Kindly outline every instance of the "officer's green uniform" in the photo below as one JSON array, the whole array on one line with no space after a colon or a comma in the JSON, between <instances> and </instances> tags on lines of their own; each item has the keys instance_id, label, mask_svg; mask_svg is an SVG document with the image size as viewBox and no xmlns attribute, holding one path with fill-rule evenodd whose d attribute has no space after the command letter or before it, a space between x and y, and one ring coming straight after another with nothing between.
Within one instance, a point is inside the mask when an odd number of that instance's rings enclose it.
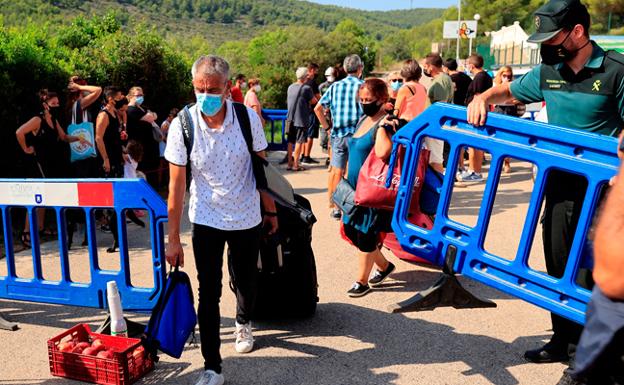
<instances>
[{"instance_id":1,"label":"officer's green uniform","mask_svg":"<svg viewBox=\"0 0 624 385\"><path fill-rule=\"evenodd\" d=\"M605 52L593 41L593 55L584 68L577 74L564 64L552 66L541 64L519 79L511 84L511 91L514 97L524 103L545 101L547 107L548 123L556 125L584 130L600 134L614 136L624 127L624 55L611 51Z\"/></svg>"},{"instance_id":2,"label":"officer's green uniform","mask_svg":"<svg viewBox=\"0 0 624 385\"><path fill-rule=\"evenodd\" d=\"M611 51L606 52L593 42L593 53L583 69L577 75L565 64L548 65L541 64L510 85L511 94L522 103L545 101L547 108L548 123L600 134L614 136L624 127L624 55ZM587 186L585 178L567 173L554 171L549 174L545 194L546 202L543 226L543 238L547 272L554 277L562 277L574 236ZM552 313L553 335L551 343L558 349L574 348L580 337L582 326ZM589 271L580 271L577 282L589 288L594 285Z\"/></svg>"}]
</instances>

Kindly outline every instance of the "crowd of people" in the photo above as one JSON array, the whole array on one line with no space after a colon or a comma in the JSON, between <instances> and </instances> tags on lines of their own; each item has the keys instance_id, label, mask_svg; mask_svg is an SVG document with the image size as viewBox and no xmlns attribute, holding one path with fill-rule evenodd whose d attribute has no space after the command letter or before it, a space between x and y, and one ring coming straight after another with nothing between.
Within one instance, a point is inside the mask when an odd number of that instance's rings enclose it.
<instances>
[{"instance_id":1,"label":"crowd of people","mask_svg":"<svg viewBox=\"0 0 624 385\"><path fill-rule=\"evenodd\" d=\"M254 307L257 257L263 233L279 232L275 203L270 196L258 190L250 153L265 158L267 146L260 98L261 80L240 74L231 80L229 63L213 55L200 57L190 70L197 104L181 112L175 107L158 126L158 116L146 107L142 87L132 87L126 94L120 88L87 85L83 79L74 76L69 80L68 121L60 119L58 94L42 89L40 112L16 130L18 142L30 163L28 177L40 178L61 177L136 177L141 172L155 189L168 183L169 224L166 257L170 265L184 266L184 253L180 240L180 226L186 188L190 184L189 216L192 223L192 244L199 281L199 323L205 368L198 385L221 385L220 327L221 267L226 242L230 252L231 270L236 277L236 350L242 354L254 349L250 311ZM389 231L389 210L359 206L353 211L343 211L333 198L339 185L347 184L354 191L364 188L358 174L370 155L386 162L392 150L391 136L435 102L467 106L467 121L476 126L483 125L489 112L522 117L527 103L544 101L551 106L548 118L551 123L607 135L617 135L624 121L624 58L601 48L590 40L588 10L577 0L552 0L537 11L537 31L529 40L540 43L543 63L516 81L511 67L501 67L493 78L484 68L484 59L478 54L469 55L461 69L455 59L444 59L437 53L404 61L398 70L388 72L384 78L363 78L365 67L359 55L348 55L340 65L326 68L322 85L316 84L320 66L313 62L295 69L287 94L287 152L281 163L290 171L299 172L320 161L311 157L314 140L320 136L320 145L328 154L328 204L330 217L340 221L344 236L356 247L358 255L354 284L346 291L350 297L362 297L383 282L396 268L381 252L381 234ZM547 180L543 233L547 272L556 279L563 276L588 183L581 177L554 170ZM553 337L545 346L525 352L525 358L533 363L575 362L575 352L584 328L553 313ZM429 150L429 166L441 175L452 169L458 182L483 182L484 151L467 147L456 165L448 165L448 148L442 140L427 138L422 145ZM618 302L624 290L605 277L622 281L604 266L620 263L610 248L596 246L599 292ZM569 369L560 384L620 383L617 374L608 378L592 369L585 356L579 357L584 366L576 373ZM77 157L68 168L69 152L63 149L63 143L79 145L85 153L91 147L93 156ZM105 210L100 216L114 234L113 252L118 246L115 212ZM71 135L71 127L85 123L93 125L93 136ZM194 143L188 150L181 113L191 122ZM590 270L580 270L578 281L590 289L594 284ZM585 114L576 108L572 94L582 95L588 103ZM588 96L602 76L610 76L621 83L601 81L601 94ZM615 230L602 224L595 240L614 241L603 235ZM555 79L560 87L544 89L544 78ZM26 244L30 243L28 222L20 239ZM604 220L619 222L612 210ZM508 158L503 164L504 172L512 172ZM129 218L139 225L143 222L131 214ZM622 190L620 177L614 194ZM616 200L611 193L609 204L616 205ZM594 377L606 382L591 382Z\"/></svg>"},{"instance_id":2,"label":"crowd of people","mask_svg":"<svg viewBox=\"0 0 624 385\"><path fill-rule=\"evenodd\" d=\"M43 89L38 94L39 105L36 114L16 130L17 142L23 152L22 161L23 176L29 178L129 178L144 177L156 190L167 184L168 166L164 160L164 152L169 125L178 112L174 108L159 127L156 114L145 107L142 87L134 86L126 93L114 86L103 88L89 84L78 76L72 76L68 83L65 109L60 106L60 95L55 91ZM107 250L112 253L118 248L117 223L113 210L95 212L102 230L113 234L114 244ZM37 209L37 219L39 235L56 237L58 230L52 221L46 220L44 209ZM71 247L77 223L85 223L84 214L77 210L67 210L68 245ZM30 223L27 215L18 240L28 249L31 245ZM128 218L138 225L144 227L144 223L132 211L128 211ZM86 234L82 244L86 245Z\"/></svg>"}]
</instances>

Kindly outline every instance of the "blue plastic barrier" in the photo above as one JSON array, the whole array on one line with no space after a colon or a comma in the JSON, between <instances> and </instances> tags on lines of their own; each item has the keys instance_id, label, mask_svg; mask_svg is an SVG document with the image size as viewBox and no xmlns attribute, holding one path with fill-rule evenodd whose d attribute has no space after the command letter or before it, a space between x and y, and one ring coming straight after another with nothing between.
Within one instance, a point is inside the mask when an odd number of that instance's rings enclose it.
<instances>
[{"instance_id":1,"label":"blue plastic barrier","mask_svg":"<svg viewBox=\"0 0 624 385\"><path fill-rule=\"evenodd\" d=\"M101 308L106 308L106 282L116 280L122 298L124 310L133 311L150 311L156 303L165 281L165 267L163 225L167 220L167 207L164 200L142 179L95 179L91 180L31 179L14 180L0 178L0 209L2 214L8 276L0 276L0 298L45 303ZM152 248L153 288L132 287L125 216L125 209L142 209L149 213L151 234L150 241ZM72 281L67 248L67 226L63 211L68 208L82 208L86 215L86 228L89 244L88 248L90 264L83 267L90 270L91 282L81 283ZM61 277L59 281L47 280L43 277L35 208L44 207L55 210L57 222ZM103 270L99 266L95 232L97 228L91 212L103 208L116 210L119 237L120 271ZM24 207L28 210L32 248L33 278L21 278L16 275L11 216L9 211L11 207Z\"/></svg>"},{"instance_id":2,"label":"blue plastic barrier","mask_svg":"<svg viewBox=\"0 0 624 385\"><path fill-rule=\"evenodd\" d=\"M266 122L271 124L271 138L270 136L268 151L285 151L287 148L287 144L285 132L285 123L287 114L287 110L267 109L262 109L262 115ZM281 130L281 141L276 141L275 137L277 129ZM276 126L276 122L282 122L277 128Z\"/></svg>"},{"instance_id":3,"label":"blue plastic barrier","mask_svg":"<svg viewBox=\"0 0 624 385\"><path fill-rule=\"evenodd\" d=\"M395 161L398 145L406 146L406 156L392 226L403 248L438 265L445 265L452 270L579 323L583 323L587 304L591 293L575 283L577 272L582 263L588 258L587 236L599 198L600 191L616 173L619 162L616 152L617 139L492 113L488 115L487 124L481 128L467 124L466 108L436 103L399 131L393 138L394 146L391 162ZM445 140L450 146L448 165L457 165L461 147L472 147L487 151L492 155L491 165L476 225L471 227L449 219L448 214L456 168L448 167L433 228L428 230L416 226L407 220L419 152L425 136ZM544 193L546 179L550 171L556 169L580 175L587 179L588 186L573 244L563 277L559 279L529 268L528 263L532 241L535 233ZM506 156L533 163L537 166L537 173L516 257L511 261L487 252L483 246L488 228L503 162Z\"/></svg>"}]
</instances>

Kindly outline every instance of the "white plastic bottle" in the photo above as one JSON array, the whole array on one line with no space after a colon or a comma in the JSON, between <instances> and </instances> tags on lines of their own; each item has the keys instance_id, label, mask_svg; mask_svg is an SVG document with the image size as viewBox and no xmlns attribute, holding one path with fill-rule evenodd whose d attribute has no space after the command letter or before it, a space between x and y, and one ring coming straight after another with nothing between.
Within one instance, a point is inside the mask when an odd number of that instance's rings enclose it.
<instances>
[{"instance_id":1,"label":"white plastic bottle","mask_svg":"<svg viewBox=\"0 0 624 385\"><path fill-rule=\"evenodd\" d=\"M109 308L111 324L111 335L113 336L128 337L127 329L127 325L125 320L123 316L123 312L120 298L117 286L115 281L108 281L107 284L107 296Z\"/></svg>"}]
</instances>

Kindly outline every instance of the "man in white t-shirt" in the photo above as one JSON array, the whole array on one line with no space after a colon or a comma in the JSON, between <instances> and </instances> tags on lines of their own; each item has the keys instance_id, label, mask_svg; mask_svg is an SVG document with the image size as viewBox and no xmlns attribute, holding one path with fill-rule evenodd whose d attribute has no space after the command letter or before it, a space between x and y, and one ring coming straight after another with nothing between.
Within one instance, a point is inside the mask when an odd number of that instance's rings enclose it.
<instances>
[{"instance_id":1,"label":"man in white t-shirt","mask_svg":"<svg viewBox=\"0 0 624 385\"><path fill-rule=\"evenodd\" d=\"M192 224L192 241L199 282L198 317L205 370L196 385L221 385L225 381L221 371L219 302L221 298L223 254L226 241L229 249L236 288L237 307L236 314L236 352L247 353L253 349L250 316L255 300L259 248L263 228L270 234L277 230L276 206L269 196L258 192L252 168L251 157L232 103L226 99L231 87L228 62L221 58L213 55L200 57L192 66L192 80L197 103L189 109L194 132L190 163L192 179L190 186L189 217ZM179 234L186 184L187 152L184 142L179 116L170 125L165 157L170 164L170 180L168 204L169 227L166 257L170 264L184 266L184 256ZM248 108L254 151L264 158L267 144L260 118L253 110ZM264 209L264 219L261 214L261 202Z\"/></svg>"}]
</instances>

